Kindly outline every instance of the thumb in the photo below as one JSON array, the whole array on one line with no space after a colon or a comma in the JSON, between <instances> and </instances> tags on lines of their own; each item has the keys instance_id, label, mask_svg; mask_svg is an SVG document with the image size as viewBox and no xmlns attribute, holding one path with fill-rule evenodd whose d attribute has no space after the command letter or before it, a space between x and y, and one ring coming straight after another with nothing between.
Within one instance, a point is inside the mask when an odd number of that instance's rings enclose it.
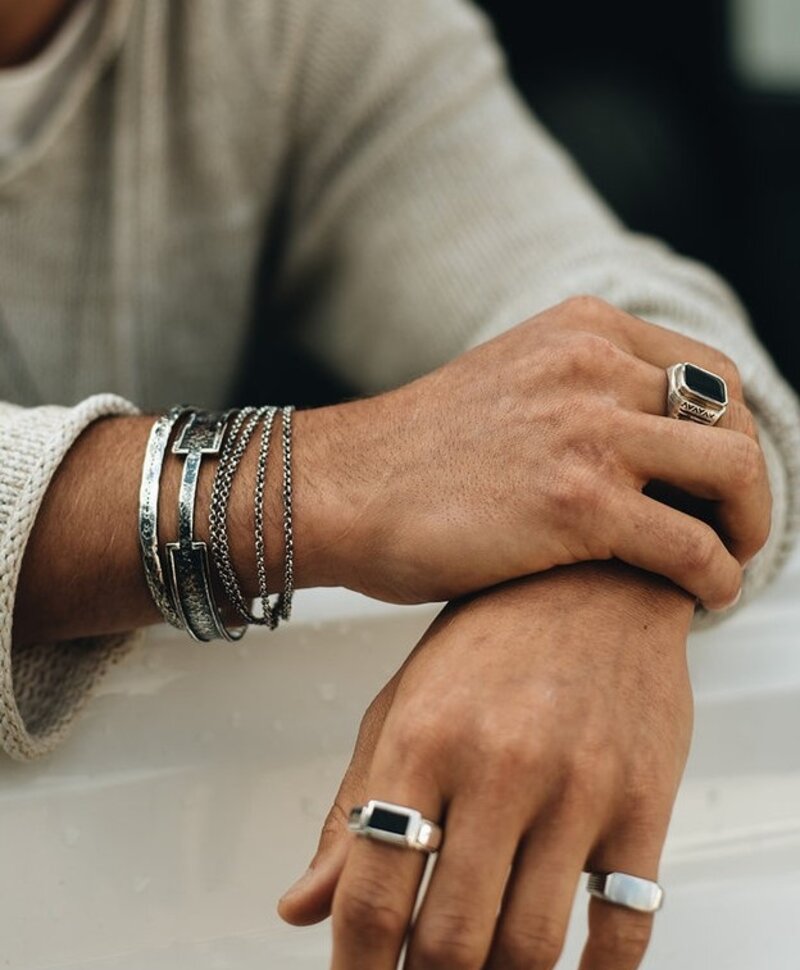
<instances>
[{"instance_id":1,"label":"thumb","mask_svg":"<svg viewBox=\"0 0 800 970\"><path fill-rule=\"evenodd\" d=\"M278 905L278 915L288 923L299 926L320 922L329 916L335 889L346 859L351 837L347 824L350 808L364 801L368 777L375 748L394 695L396 676L372 702L362 721L352 758L336 797L323 825L316 854L305 873L283 894Z\"/></svg>"},{"instance_id":2,"label":"thumb","mask_svg":"<svg viewBox=\"0 0 800 970\"><path fill-rule=\"evenodd\" d=\"M309 925L320 922L329 916L335 889L346 859L350 836L347 826L347 818L340 799L346 799L345 804L355 805L358 799L344 791L347 777L324 823L317 851L305 873L284 893L278 904L278 913L285 922L298 926Z\"/></svg>"}]
</instances>

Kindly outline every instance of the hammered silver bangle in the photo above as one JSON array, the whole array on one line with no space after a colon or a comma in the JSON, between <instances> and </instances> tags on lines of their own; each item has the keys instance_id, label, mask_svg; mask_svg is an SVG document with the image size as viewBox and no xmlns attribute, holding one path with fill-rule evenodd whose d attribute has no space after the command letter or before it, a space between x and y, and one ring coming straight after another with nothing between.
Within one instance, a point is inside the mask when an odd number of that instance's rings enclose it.
<instances>
[{"instance_id":1,"label":"hammered silver bangle","mask_svg":"<svg viewBox=\"0 0 800 970\"><path fill-rule=\"evenodd\" d=\"M207 543L195 539L194 523L197 483L202 460L207 455L217 455L221 450L231 412L217 413L196 411L189 416L172 448L173 454L185 456L178 498L178 540L166 544L165 549L172 594L176 609L187 631L196 641L207 642L215 639L238 640L244 633L246 628L227 629L214 599Z\"/></svg>"},{"instance_id":2,"label":"hammered silver bangle","mask_svg":"<svg viewBox=\"0 0 800 970\"><path fill-rule=\"evenodd\" d=\"M156 420L151 429L144 457L139 498L138 527L144 574L152 599L166 622L180 629L186 629L175 607L171 592L165 581L158 540L158 512L161 474L170 437L179 419L191 410L184 406L175 406Z\"/></svg>"}]
</instances>

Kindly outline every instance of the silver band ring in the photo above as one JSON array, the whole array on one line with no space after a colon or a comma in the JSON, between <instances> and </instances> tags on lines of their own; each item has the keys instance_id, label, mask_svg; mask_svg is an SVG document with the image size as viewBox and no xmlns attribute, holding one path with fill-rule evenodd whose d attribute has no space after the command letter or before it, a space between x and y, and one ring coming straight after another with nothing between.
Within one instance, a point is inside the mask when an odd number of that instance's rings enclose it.
<instances>
[{"instance_id":1,"label":"silver band ring","mask_svg":"<svg viewBox=\"0 0 800 970\"><path fill-rule=\"evenodd\" d=\"M728 402L728 392L726 383L723 378L694 364L685 362L674 364L666 369L668 381L667 403L666 412L668 417L692 421L711 426L717 423L727 410Z\"/></svg>"},{"instance_id":2,"label":"silver band ring","mask_svg":"<svg viewBox=\"0 0 800 970\"><path fill-rule=\"evenodd\" d=\"M419 811L397 804L371 799L366 805L352 808L349 815L348 828L358 835L428 853L436 853L440 847L443 835L441 827L436 823L424 818Z\"/></svg>"},{"instance_id":3,"label":"silver band ring","mask_svg":"<svg viewBox=\"0 0 800 970\"><path fill-rule=\"evenodd\" d=\"M657 882L621 872L611 872L609 873L590 873L586 888L591 895L613 904L644 913L655 913L663 905L664 891Z\"/></svg>"}]
</instances>

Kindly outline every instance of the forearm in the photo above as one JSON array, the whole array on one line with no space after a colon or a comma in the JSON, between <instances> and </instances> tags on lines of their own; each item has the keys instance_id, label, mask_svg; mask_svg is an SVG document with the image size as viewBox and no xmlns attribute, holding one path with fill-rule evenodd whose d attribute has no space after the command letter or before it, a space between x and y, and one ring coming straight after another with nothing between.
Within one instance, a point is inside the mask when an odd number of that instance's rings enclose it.
<instances>
[{"instance_id":1,"label":"forearm","mask_svg":"<svg viewBox=\"0 0 800 970\"><path fill-rule=\"evenodd\" d=\"M137 527L138 502L143 457L153 417L110 417L91 424L70 449L49 486L27 545L15 601L14 640L19 643L67 639L129 630L162 620L145 583ZM321 464L314 454L324 448L324 440L307 433L308 413L295 415L294 480L295 532L295 578L297 586L330 585L336 581L336 568L320 527L329 494L312 472ZM233 562L246 596L255 596L257 590L253 501L257 445L251 441L236 476L229 509L229 537ZM281 580L283 555L279 462L268 464L265 503L267 575ZM183 459L168 452L164 466L159 507L159 533L166 542L177 535L177 497ZM196 529L198 538L208 542L208 511L216 460L203 461L197 495Z\"/></svg>"}]
</instances>

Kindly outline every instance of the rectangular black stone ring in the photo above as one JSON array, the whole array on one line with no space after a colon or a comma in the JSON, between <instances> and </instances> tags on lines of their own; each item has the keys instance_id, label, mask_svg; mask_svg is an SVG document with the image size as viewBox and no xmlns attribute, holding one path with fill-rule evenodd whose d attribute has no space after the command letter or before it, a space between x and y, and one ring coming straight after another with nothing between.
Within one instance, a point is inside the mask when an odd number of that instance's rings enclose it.
<instances>
[{"instance_id":1,"label":"rectangular black stone ring","mask_svg":"<svg viewBox=\"0 0 800 970\"><path fill-rule=\"evenodd\" d=\"M351 810L348 823L349 829L362 836L423 851L436 852L441 841L441 830L439 826L423 818L418 811L403 806L371 799L365 806L359 806Z\"/></svg>"},{"instance_id":2,"label":"rectangular black stone ring","mask_svg":"<svg viewBox=\"0 0 800 970\"><path fill-rule=\"evenodd\" d=\"M716 424L725 413L728 405L728 396L726 383L721 377L693 364L686 362L673 365L667 368L668 385L666 417L693 421L709 426Z\"/></svg>"},{"instance_id":3,"label":"rectangular black stone ring","mask_svg":"<svg viewBox=\"0 0 800 970\"><path fill-rule=\"evenodd\" d=\"M718 405L726 405L728 401L727 389L724 381L716 375L690 363L685 363L683 369L683 380L688 390Z\"/></svg>"}]
</instances>

